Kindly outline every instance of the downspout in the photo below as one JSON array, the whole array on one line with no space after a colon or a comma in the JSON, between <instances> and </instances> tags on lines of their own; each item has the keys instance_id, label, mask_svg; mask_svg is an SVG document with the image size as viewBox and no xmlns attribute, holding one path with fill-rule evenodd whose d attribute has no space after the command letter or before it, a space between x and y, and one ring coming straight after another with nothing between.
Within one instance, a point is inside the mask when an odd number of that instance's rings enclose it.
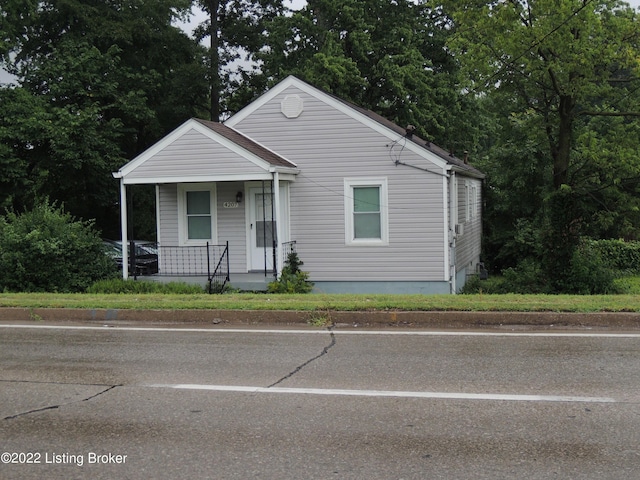
<instances>
[{"instance_id":1,"label":"downspout","mask_svg":"<svg viewBox=\"0 0 640 480\"><path fill-rule=\"evenodd\" d=\"M126 185L124 184L124 180L121 176L120 181L120 198L121 220L122 261L122 278L126 280L128 277L129 264L128 253L128 229L127 206L127 200Z\"/></svg>"},{"instance_id":2,"label":"downspout","mask_svg":"<svg viewBox=\"0 0 640 480\"><path fill-rule=\"evenodd\" d=\"M457 294L456 276L456 236L455 227L457 220L457 199L456 176L454 171L449 171L449 226L448 230L449 240L449 247L450 251L449 256L449 274L450 294Z\"/></svg>"}]
</instances>

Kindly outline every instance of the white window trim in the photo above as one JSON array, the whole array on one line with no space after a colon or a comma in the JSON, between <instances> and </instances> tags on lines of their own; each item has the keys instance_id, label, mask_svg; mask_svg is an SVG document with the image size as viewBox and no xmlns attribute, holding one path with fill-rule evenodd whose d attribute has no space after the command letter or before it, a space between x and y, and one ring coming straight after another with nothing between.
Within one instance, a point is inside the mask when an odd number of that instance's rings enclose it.
<instances>
[{"instance_id":1,"label":"white window trim","mask_svg":"<svg viewBox=\"0 0 640 480\"><path fill-rule=\"evenodd\" d=\"M465 223L469 222L471 219L471 187L469 183L470 182L465 182L465 187L464 185L465 193Z\"/></svg>"},{"instance_id":2,"label":"white window trim","mask_svg":"<svg viewBox=\"0 0 640 480\"><path fill-rule=\"evenodd\" d=\"M465 215L465 223L473 221L478 215L478 193L477 184L472 181L465 181L465 200L466 204Z\"/></svg>"},{"instance_id":3,"label":"white window trim","mask_svg":"<svg viewBox=\"0 0 640 480\"><path fill-rule=\"evenodd\" d=\"M184 183L178 185L177 191L178 209L178 222L179 246L187 246L213 244L217 244L217 202L216 187L215 183ZM187 192L194 191L210 191L211 231L211 239L200 239L192 240L188 239L187 213L187 199L186 201Z\"/></svg>"},{"instance_id":4,"label":"white window trim","mask_svg":"<svg viewBox=\"0 0 640 480\"><path fill-rule=\"evenodd\" d=\"M345 223L345 244L348 246L385 246L389 244L388 207L388 191L387 178L383 177L368 178L344 178L344 201ZM361 187L363 186L380 187L380 195L381 235L381 239L356 239L354 234L353 209L353 202L354 198L353 191L353 187Z\"/></svg>"}]
</instances>

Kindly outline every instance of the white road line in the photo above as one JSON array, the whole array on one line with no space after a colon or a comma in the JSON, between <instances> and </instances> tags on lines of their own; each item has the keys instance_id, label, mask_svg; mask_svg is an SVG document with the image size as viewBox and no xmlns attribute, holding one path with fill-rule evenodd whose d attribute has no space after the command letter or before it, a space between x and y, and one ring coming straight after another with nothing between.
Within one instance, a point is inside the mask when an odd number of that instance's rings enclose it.
<instances>
[{"instance_id":1,"label":"white road line","mask_svg":"<svg viewBox=\"0 0 640 480\"><path fill-rule=\"evenodd\" d=\"M360 390L338 389L268 387L246 386L218 385L182 384L152 384L144 386L156 388L165 388L185 390L200 390L226 392L259 393L292 394L300 394L342 396L389 397L435 399L515 401L546 402L598 403L616 403L615 398L605 397L593 397L550 395L485 394L436 392L389 391L381 390Z\"/></svg>"},{"instance_id":2,"label":"white road line","mask_svg":"<svg viewBox=\"0 0 640 480\"><path fill-rule=\"evenodd\" d=\"M370 335L393 336L465 336L488 337L583 337L606 338L640 338L640 333L564 332L533 331L529 332L475 331L436 331L414 330L349 330L335 329L330 332L336 335ZM98 326L39 325L11 324L0 324L0 328L29 329L44 329L110 331L174 332L219 333L275 334L326 334L330 331L326 329L319 330L311 329L253 329L231 328L196 328L162 327L127 327L105 324Z\"/></svg>"}]
</instances>

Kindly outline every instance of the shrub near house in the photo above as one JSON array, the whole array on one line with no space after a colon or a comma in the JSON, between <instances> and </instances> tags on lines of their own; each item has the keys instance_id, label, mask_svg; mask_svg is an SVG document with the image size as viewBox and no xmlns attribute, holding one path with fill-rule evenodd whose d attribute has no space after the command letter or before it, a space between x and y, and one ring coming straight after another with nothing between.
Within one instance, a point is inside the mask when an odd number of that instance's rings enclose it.
<instances>
[{"instance_id":1,"label":"shrub near house","mask_svg":"<svg viewBox=\"0 0 640 480\"><path fill-rule=\"evenodd\" d=\"M105 253L102 240L91 222L78 221L60 207L46 203L35 206L33 210L18 214L11 212L0 219L0 291L27 292L83 292L94 282L117 274L115 264Z\"/></svg>"},{"instance_id":2,"label":"shrub near house","mask_svg":"<svg viewBox=\"0 0 640 480\"><path fill-rule=\"evenodd\" d=\"M291 252L288 256L286 263L279 278L275 281L268 284L268 291L271 293L310 293L313 287L313 283L308 280L308 273L300 270L303 263L295 252Z\"/></svg>"}]
</instances>

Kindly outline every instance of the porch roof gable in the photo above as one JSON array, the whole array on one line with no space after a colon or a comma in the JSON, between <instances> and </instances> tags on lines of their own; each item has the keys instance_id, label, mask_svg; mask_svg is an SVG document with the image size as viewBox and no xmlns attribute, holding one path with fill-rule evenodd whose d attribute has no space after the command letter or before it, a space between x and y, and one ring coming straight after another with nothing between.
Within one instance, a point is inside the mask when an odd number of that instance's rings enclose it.
<instances>
[{"instance_id":1,"label":"porch roof gable","mask_svg":"<svg viewBox=\"0 0 640 480\"><path fill-rule=\"evenodd\" d=\"M112 176L123 179L126 184L147 183L175 183L185 181L185 178L203 181L250 179L262 179L276 171L293 174L297 173L297 166L283 157L254 141L230 127L217 122L192 118L167 135L115 172Z\"/></svg>"}]
</instances>

